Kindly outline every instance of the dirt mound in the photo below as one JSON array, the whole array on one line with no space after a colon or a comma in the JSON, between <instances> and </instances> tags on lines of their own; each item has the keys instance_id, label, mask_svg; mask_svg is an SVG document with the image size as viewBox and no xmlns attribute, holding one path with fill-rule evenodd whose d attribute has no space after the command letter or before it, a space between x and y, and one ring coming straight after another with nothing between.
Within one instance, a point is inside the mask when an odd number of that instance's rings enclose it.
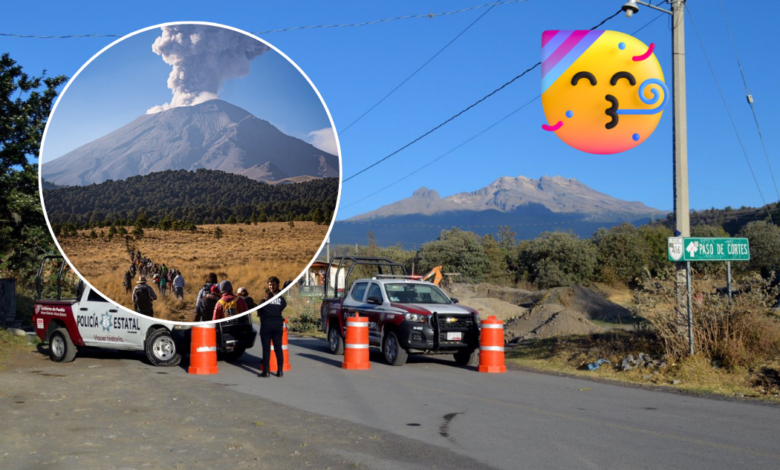
<instances>
[{"instance_id":1,"label":"dirt mound","mask_svg":"<svg viewBox=\"0 0 780 470\"><path fill-rule=\"evenodd\" d=\"M558 336L591 334L605 331L603 328L589 321L585 315L559 304L545 303L532 309L528 314L510 321L505 326L505 337L508 342L516 342L529 339L537 339Z\"/></svg>"},{"instance_id":2,"label":"dirt mound","mask_svg":"<svg viewBox=\"0 0 780 470\"><path fill-rule=\"evenodd\" d=\"M604 295L589 288L581 286L576 286L567 288L560 288L560 303L564 305L570 309L581 313L590 319L597 320L606 321L614 323L622 323L630 321L633 317L629 310L607 299Z\"/></svg>"},{"instance_id":3,"label":"dirt mound","mask_svg":"<svg viewBox=\"0 0 780 470\"><path fill-rule=\"evenodd\" d=\"M491 298L473 297L461 303L461 304L475 309L480 313L480 317L484 319L490 316L494 316L505 322L511 319L517 318L526 315L529 311L529 309L500 300Z\"/></svg>"},{"instance_id":4,"label":"dirt mound","mask_svg":"<svg viewBox=\"0 0 780 470\"><path fill-rule=\"evenodd\" d=\"M515 288L492 285L483 283L474 285L462 283L452 283L447 289L451 296L458 298L460 300L475 298L487 298L500 300L515 305L523 306L540 298L542 293Z\"/></svg>"}]
</instances>

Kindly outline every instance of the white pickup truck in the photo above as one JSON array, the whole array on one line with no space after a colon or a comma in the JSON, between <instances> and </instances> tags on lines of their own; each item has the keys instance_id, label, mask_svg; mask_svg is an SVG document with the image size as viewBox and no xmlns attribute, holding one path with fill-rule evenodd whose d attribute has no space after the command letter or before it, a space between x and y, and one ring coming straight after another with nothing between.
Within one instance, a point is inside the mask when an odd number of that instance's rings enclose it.
<instances>
[{"instance_id":1,"label":"white pickup truck","mask_svg":"<svg viewBox=\"0 0 780 470\"><path fill-rule=\"evenodd\" d=\"M73 361L79 348L88 347L118 350L143 351L154 366L174 366L180 364L181 356L173 331L180 327L157 319L124 311L109 302L88 286L71 271L61 256L45 256L41 264L36 281L38 296L34 303L33 321L36 333L40 339L49 343L50 358L56 362L68 362Z\"/></svg>"}]
</instances>

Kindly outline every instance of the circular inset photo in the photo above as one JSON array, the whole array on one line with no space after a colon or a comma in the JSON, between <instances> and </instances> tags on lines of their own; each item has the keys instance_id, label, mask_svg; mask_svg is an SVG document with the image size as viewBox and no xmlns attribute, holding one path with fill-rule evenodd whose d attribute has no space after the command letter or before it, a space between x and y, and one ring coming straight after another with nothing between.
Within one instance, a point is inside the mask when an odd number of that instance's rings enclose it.
<instances>
[{"instance_id":1,"label":"circular inset photo","mask_svg":"<svg viewBox=\"0 0 780 470\"><path fill-rule=\"evenodd\" d=\"M301 69L278 49L246 32L213 23L188 22L163 24L137 31L107 46L82 67L69 82L56 102L45 131L40 154L40 191L46 219L57 244L73 270L103 297L137 313L175 322L216 321L253 310L296 282L320 252L335 218L341 185L341 164L338 140L329 111L315 87Z\"/></svg>"}]
</instances>

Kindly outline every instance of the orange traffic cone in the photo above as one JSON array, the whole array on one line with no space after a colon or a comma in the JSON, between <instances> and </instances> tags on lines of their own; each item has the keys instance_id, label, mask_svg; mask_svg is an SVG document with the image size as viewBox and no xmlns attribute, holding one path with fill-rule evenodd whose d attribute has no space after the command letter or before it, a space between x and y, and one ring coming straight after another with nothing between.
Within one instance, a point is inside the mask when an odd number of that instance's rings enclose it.
<instances>
[{"instance_id":1,"label":"orange traffic cone","mask_svg":"<svg viewBox=\"0 0 780 470\"><path fill-rule=\"evenodd\" d=\"M504 353L504 339L503 322L494 316L491 316L481 322L479 364L478 371L485 373L502 373L506 372Z\"/></svg>"},{"instance_id":2,"label":"orange traffic cone","mask_svg":"<svg viewBox=\"0 0 780 470\"><path fill-rule=\"evenodd\" d=\"M190 366L188 370L189 374L205 375L218 374L217 359L216 334L216 329L214 324L194 326L191 331L191 343Z\"/></svg>"},{"instance_id":3,"label":"orange traffic cone","mask_svg":"<svg viewBox=\"0 0 780 470\"><path fill-rule=\"evenodd\" d=\"M284 362L283 371L291 371L291 366L289 361L288 344L288 334L287 321L285 318L284 323L284 328L282 340L283 358ZM278 371L278 363L275 352L274 346L272 343L271 347L271 351L269 361L269 367L270 371Z\"/></svg>"},{"instance_id":4,"label":"orange traffic cone","mask_svg":"<svg viewBox=\"0 0 780 470\"><path fill-rule=\"evenodd\" d=\"M356 312L354 317L346 317L347 330L344 348L344 361L342 364L342 369L355 370L368 370L371 366L369 360L368 321L368 317L362 317Z\"/></svg>"}]
</instances>

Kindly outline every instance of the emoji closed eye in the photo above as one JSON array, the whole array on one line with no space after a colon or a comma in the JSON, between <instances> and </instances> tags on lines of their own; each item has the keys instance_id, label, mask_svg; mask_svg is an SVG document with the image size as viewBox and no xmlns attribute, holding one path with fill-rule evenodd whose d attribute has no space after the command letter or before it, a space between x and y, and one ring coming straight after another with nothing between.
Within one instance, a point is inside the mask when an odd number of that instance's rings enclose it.
<instances>
[{"instance_id":1,"label":"emoji closed eye","mask_svg":"<svg viewBox=\"0 0 780 470\"><path fill-rule=\"evenodd\" d=\"M587 78L594 87L598 83L595 77L591 72L582 71L574 75L571 81L572 86L576 86L578 82L581 78Z\"/></svg>"},{"instance_id":2,"label":"emoji closed eye","mask_svg":"<svg viewBox=\"0 0 780 470\"><path fill-rule=\"evenodd\" d=\"M636 80L634 76L630 73L625 71L621 71L614 74L611 79L610 82L611 85L614 86L616 85L619 79L624 78L628 80L631 86L636 86Z\"/></svg>"}]
</instances>

